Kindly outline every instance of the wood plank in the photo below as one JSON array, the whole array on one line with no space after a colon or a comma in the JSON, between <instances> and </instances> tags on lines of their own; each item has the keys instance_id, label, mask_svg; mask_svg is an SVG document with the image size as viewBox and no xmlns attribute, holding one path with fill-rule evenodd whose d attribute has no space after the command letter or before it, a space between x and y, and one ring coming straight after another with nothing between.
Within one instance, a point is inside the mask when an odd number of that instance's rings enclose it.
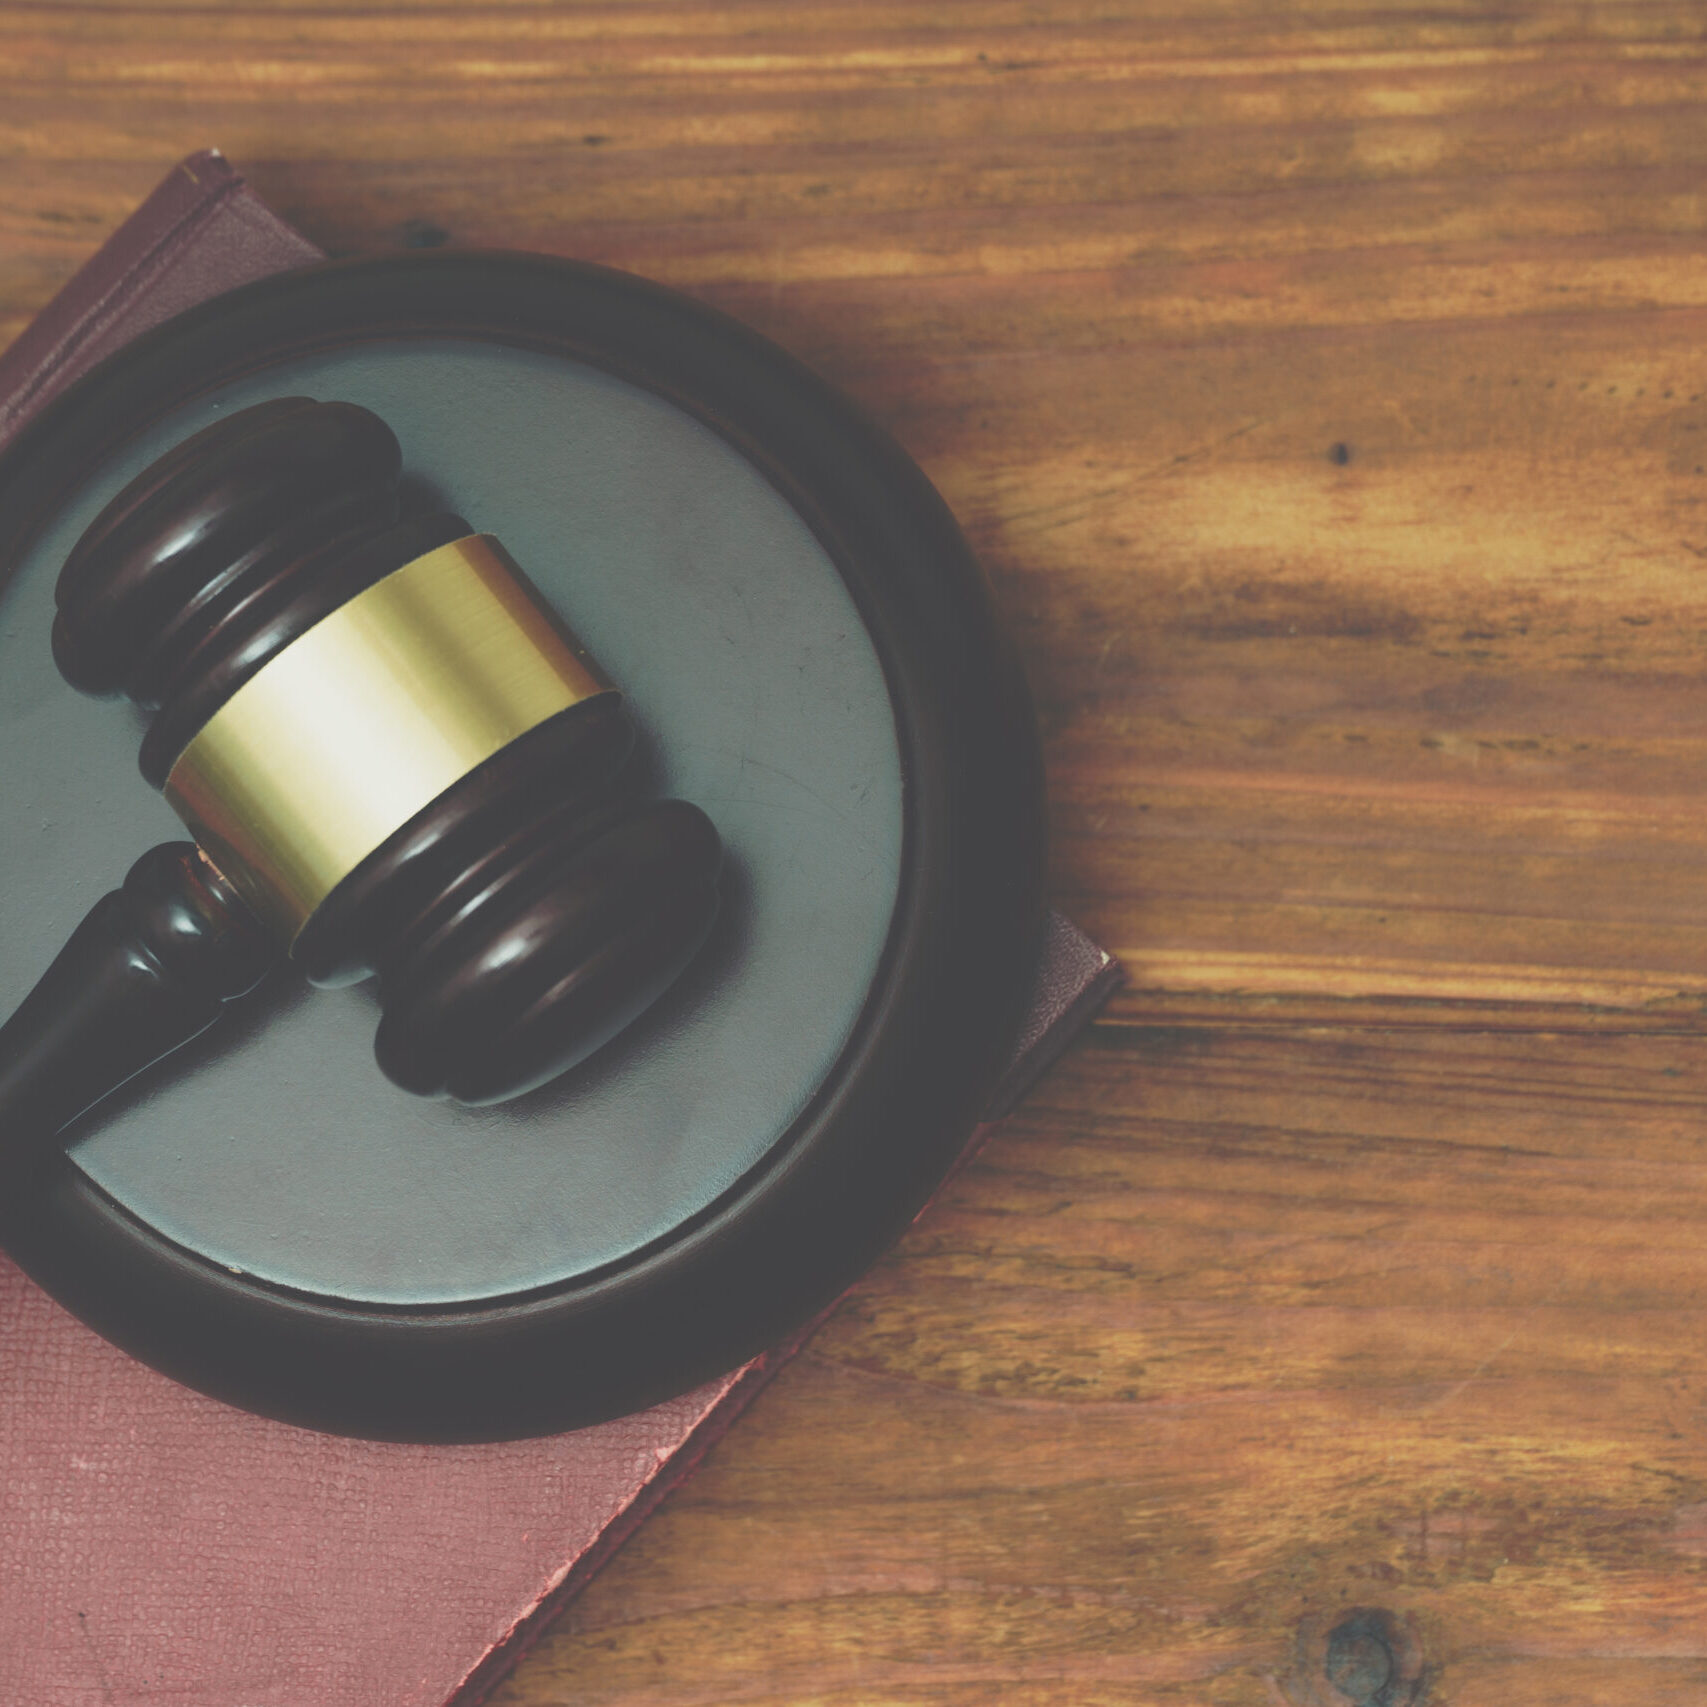
<instances>
[{"instance_id":1,"label":"wood plank","mask_svg":"<svg viewBox=\"0 0 1707 1707\"><path fill-rule=\"evenodd\" d=\"M1688 1701L1707 1678L1701 1558L1707 1557L1703 1212L1707 1212L1706 1068L1694 1039L1398 1036L1363 1027L1275 1035L1225 1029L1108 1029L1058 1069L703 1468L598 1581L499 1700L506 1707L575 1703L1102 1701L1320 1702L1328 1635L1361 1610L1390 1613L1438 1701Z\"/></svg>"}]
</instances>

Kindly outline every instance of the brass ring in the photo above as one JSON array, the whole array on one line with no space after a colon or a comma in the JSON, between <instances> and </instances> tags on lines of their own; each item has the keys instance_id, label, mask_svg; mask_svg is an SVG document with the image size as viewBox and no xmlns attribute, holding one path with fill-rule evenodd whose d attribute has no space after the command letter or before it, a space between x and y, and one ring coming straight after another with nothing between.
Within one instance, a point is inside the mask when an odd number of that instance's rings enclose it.
<instances>
[{"instance_id":1,"label":"brass ring","mask_svg":"<svg viewBox=\"0 0 1707 1707\"><path fill-rule=\"evenodd\" d=\"M290 942L332 889L383 842L451 786L514 739L570 706L612 689L576 639L543 609L500 544L481 533L448 543L413 560L355 596L273 658L214 714L177 758L163 792L205 852L271 927Z\"/></svg>"}]
</instances>

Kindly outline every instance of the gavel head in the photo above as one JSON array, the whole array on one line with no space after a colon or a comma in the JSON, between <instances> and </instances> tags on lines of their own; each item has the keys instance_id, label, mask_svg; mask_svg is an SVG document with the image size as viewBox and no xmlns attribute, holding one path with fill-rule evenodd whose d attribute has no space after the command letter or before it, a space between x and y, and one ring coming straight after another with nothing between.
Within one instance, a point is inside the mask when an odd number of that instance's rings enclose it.
<instances>
[{"instance_id":1,"label":"gavel head","mask_svg":"<svg viewBox=\"0 0 1707 1707\"><path fill-rule=\"evenodd\" d=\"M409 1091L485 1103L520 1093L577 1063L652 1002L694 956L716 916L720 841L705 814L685 801L614 799L611 787L634 742L619 694L535 595L498 543L450 513L399 515L400 446L383 420L356 405L287 397L242 411L189 438L121 490L81 537L60 575L52 646L62 675L85 693L127 696L151 713L140 768L183 817L204 853L313 982L337 985L377 972L382 1011L375 1051L385 1074Z\"/></svg>"}]
</instances>

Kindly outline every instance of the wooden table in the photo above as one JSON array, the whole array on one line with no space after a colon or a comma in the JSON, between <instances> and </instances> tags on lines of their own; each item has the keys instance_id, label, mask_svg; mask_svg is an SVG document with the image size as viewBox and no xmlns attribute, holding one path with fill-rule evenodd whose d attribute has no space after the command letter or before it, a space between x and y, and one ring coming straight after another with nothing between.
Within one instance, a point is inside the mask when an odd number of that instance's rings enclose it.
<instances>
[{"instance_id":1,"label":"wooden table","mask_svg":"<svg viewBox=\"0 0 1707 1707\"><path fill-rule=\"evenodd\" d=\"M567 252L651 274L731 310L830 374L902 437L962 516L1026 654L1049 742L1056 899L1125 959L1131 982L1098 1026L577 1605L498 1697L501 1704L888 1704L1698 1704L1707 1697L1707 22L1700 3L1283 6L1258 0L819 0L819 4L317 5L285 7L0 6L0 342L14 333L179 154L217 141L285 215L334 250L494 243Z\"/></svg>"}]
</instances>

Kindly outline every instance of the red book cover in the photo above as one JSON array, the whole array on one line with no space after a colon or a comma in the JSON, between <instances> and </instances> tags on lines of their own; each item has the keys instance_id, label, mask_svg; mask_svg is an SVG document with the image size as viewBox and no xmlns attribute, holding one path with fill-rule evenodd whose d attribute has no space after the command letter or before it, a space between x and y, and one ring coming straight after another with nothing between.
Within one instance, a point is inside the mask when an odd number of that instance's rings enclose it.
<instances>
[{"instance_id":1,"label":"red book cover","mask_svg":"<svg viewBox=\"0 0 1707 1707\"><path fill-rule=\"evenodd\" d=\"M517 1444L437 1447L390 1445L311 1433L242 1413L181 1387L130 1359L72 1319L0 1255L0 1702L39 1707L106 1707L157 1700L207 1707L473 1707L503 1675L541 1626L693 1464L795 1347L785 1346L685 1397L591 1429ZM221 290L321 258L317 250L263 205L216 152L185 160L0 359L0 448L73 379L130 338ZM1052 916L1031 1019L990 1113L1002 1113L1086 1019L1119 976L1111 960L1065 920Z\"/></svg>"}]
</instances>

